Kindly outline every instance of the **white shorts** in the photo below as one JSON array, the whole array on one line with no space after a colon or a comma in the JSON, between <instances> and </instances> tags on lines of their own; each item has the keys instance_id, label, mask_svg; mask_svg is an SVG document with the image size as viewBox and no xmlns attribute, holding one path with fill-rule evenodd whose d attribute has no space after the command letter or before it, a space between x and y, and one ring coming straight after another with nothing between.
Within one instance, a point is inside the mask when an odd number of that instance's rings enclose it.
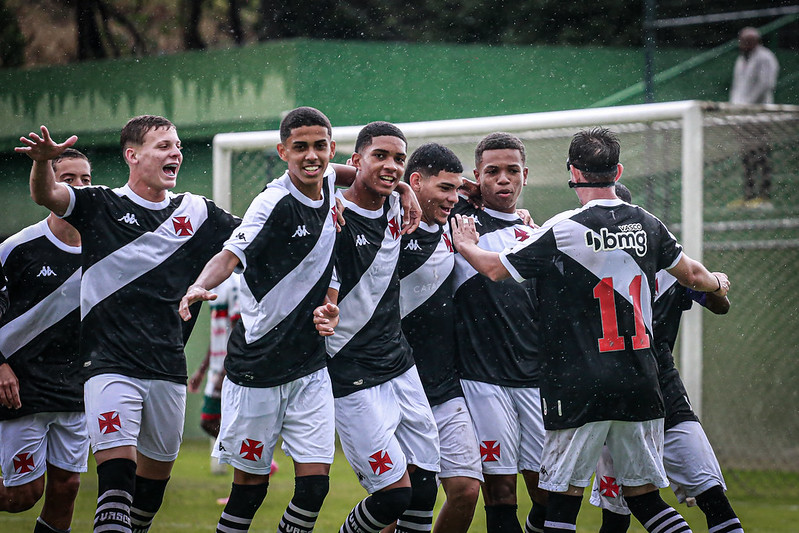
<instances>
[{"instance_id":1,"label":"white shorts","mask_svg":"<svg viewBox=\"0 0 799 533\"><path fill-rule=\"evenodd\" d=\"M663 440L663 418L640 422L604 421L588 423L580 427L546 432L540 477L539 488L554 492L565 492L570 485L587 488L591 481L604 444L607 445L615 467L616 483L621 486L637 486L652 484L660 489L669 485L662 461Z\"/></svg>"},{"instance_id":2,"label":"white shorts","mask_svg":"<svg viewBox=\"0 0 799 533\"><path fill-rule=\"evenodd\" d=\"M336 426L344 453L362 485L370 494L401 480L409 463L420 468L434 472L439 472L439 439L436 424L415 366L403 374L387 382L335 399L335 412Z\"/></svg>"},{"instance_id":3,"label":"white shorts","mask_svg":"<svg viewBox=\"0 0 799 533\"><path fill-rule=\"evenodd\" d=\"M269 475L273 453L279 437L283 438L282 450L297 463L315 463L332 464L335 451L335 431L332 389L327 369L323 368L311 374L275 387L261 388L237 385L225 377L222 388L221 428L212 455L218 458L220 463L230 464L237 469L254 475Z\"/></svg>"},{"instance_id":4,"label":"white shorts","mask_svg":"<svg viewBox=\"0 0 799 533\"><path fill-rule=\"evenodd\" d=\"M440 469L439 478L468 477L483 481L480 452L472 420L463 397L456 397L436 406L432 406L432 410L439 433L440 447Z\"/></svg>"},{"instance_id":5,"label":"white shorts","mask_svg":"<svg viewBox=\"0 0 799 533\"><path fill-rule=\"evenodd\" d=\"M167 462L176 460L182 439L186 404L186 385L162 380L139 379L117 374L102 374L89 378L84 387L84 395L88 428L93 452L124 446L135 446L140 454L154 460Z\"/></svg>"},{"instance_id":6,"label":"white shorts","mask_svg":"<svg viewBox=\"0 0 799 533\"><path fill-rule=\"evenodd\" d=\"M0 421L0 469L3 475L3 485L7 487L24 485L37 479L45 473L48 464L69 472L86 472L89 444L85 414L81 412L49 412L33 414L10 420Z\"/></svg>"},{"instance_id":7,"label":"white shorts","mask_svg":"<svg viewBox=\"0 0 799 533\"><path fill-rule=\"evenodd\" d=\"M515 388L468 380L461 380L467 405L473 420L481 455L483 473L494 475L518 474L521 470L539 472L545 433L540 401L540 390L536 388Z\"/></svg>"},{"instance_id":8,"label":"white shorts","mask_svg":"<svg viewBox=\"0 0 799 533\"><path fill-rule=\"evenodd\" d=\"M684 421L665 431L664 452L664 465L671 487L681 504L688 497L694 497L717 485L726 490L721 468L700 423L695 421ZM622 496L612 489L610 480L615 481L615 477L612 460L605 449L597 465L597 471L591 497L591 504L621 514L630 513Z\"/></svg>"}]
</instances>

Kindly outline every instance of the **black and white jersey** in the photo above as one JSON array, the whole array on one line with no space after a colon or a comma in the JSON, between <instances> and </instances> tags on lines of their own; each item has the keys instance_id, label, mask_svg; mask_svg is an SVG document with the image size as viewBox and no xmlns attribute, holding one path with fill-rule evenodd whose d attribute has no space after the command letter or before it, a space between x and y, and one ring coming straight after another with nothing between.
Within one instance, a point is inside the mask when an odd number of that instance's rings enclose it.
<instances>
[{"instance_id":1,"label":"black and white jersey","mask_svg":"<svg viewBox=\"0 0 799 533\"><path fill-rule=\"evenodd\" d=\"M664 414L652 333L652 307L656 271L673 267L680 260L682 249L674 237L658 219L641 208L616 200L595 200L576 210L563 213L550 220L527 241L500 254L501 260L513 277L519 280L536 277L541 316L542 379L541 386L545 428L552 430L579 427L588 422L606 420L639 421L661 418Z\"/></svg>"},{"instance_id":2,"label":"black and white jersey","mask_svg":"<svg viewBox=\"0 0 799 533\"><path fill-rule=\"evenodd\" d=\"M79 303L81 275L81 248L67 245L58 239L44 220L12 236L0 245L0 262L6 275L10 306L0 321L0 362L7 362L18 378L22 407L14 411L0 406L0 421L40 412L83 412L84 361L79 355L78 333L80 324Z\"/></svg>"},{"instance_id":3,"label":"black and white jersey","mask_svg":"<svg viewBox=\"0 0 799 533\"><path fill-rule=\"evenodd\" d=\"M480 274L460 255L456 255L454 280L456 320L456 329L461 375L464 379L511 387L539 387L540 373L538 306L534 281L530 280L520 284L510 279L495 282ZM525 225L515 213L504 213L489 209L477 210L461 198L452 213L472 217L480 237L479 245L482 249L499 252L529 239L533 229Z\"/></svg>"},{"instance_id":4,"label":"black and white jersey","mask_svg":"<svg viewBox=\"0 0 799 533\"><path fill-rule=\"evenodd\" d=\"M0 319L4 315L8 308L9 302L8 297L7 280L4 274L1 263L0 266Z\"/></svg>"},{"instance_id":5,"label":"black and white jersey","mask_svg":"<svg viewBox=\"0 0 799 533\"><path fill-rule=\"evenodd\" d=\"M698 418L693 411L683 382L675 364L672 352L677 339L682 313L691 308L694 300L704 306L707 298L706 293L694 291L679 284L675 277L663 269L656 274L656 294L653 309L653 331L658 362L660 385L664 400L666 413L664 427L668 429L684 421L698 421Z\"/></svg>"},{"instance_id":6,"label":"black and white jersey","mask_svg":"<svg viewBox=\"0 0 799 533\"><path fill-rule=\"evenodd\" d=\"M205 198L190 193L168 194L164 201L156 203L141 198L126 185L117 189L98 186L70 189L71 201L63 218L80 231L83 245L82 261L83 279L81 290L81 354L90 360L89 375L116 373L140 379L159 379L181 383L187 380L184 346L195 321L183 322L178 313L178 305L187 288L197 277L208 260L218 252L240 220ZM192 314L196 319L199 309L198 305Z\"/></svg>"},{"instance_id":7,"label":"black and white jersey","mask_svg":"<svg viewBox=\"0 0 799 533\"><path fill-rule=\"evenodd\" d=\"M456 346L454 322L454 309L452 279L454 264L454 252L448 226L431 225L421 222L417 230L402 237L399 272L400 278L400 314L402 318L402 329L413 350L413 356L430 405L434 406L463 395L456 367Z\"/></svg>"},{"instance_id":8,"label":"black and white jersey","mask_svg":"<svg viewBox=\"0 0 799 533\"><path fill-rule=\"evenodd\" d=\"M414 365L410 346L402 333L399 306L400 289L398 267L401 239L401 221L399 195L394 192L385 202L382 208L374 211L364 209L340 196L346 210L346 224L337 236L335 266L331 287L339 291L338 302L340 318L334 335L325 338L328 357L328 368L336 398L389 381L403 373Z\"/></svg>"},{"instance_id":9,"label":"black and white jersey","mask_svg":"<svg viewBox=\"0 0 799 533\"><path fill-rule=\"evenodd\" d=\"M323 304L332 276L336 235L335 172L329 166L323 182L321 200L311 200L293 185L287 173L273 182L255 198L245 215L240 227L234 231L224 248L239 256L243 272L240 291L241 319L232 332L225 361L228 379L242 386L273 387L312 373L324 367L326 363L324 341L314 327L313 310Z\"/></svg>"}]
</instances>

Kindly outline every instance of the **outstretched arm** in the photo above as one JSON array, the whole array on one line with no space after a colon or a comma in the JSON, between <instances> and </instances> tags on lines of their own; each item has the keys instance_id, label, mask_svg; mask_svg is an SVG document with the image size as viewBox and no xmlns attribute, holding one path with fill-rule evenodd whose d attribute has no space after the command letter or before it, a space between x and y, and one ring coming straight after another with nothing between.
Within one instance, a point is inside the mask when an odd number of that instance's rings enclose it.
<instances>
[{"instance_id":1,"label":"outstretched arm","mask_svg":"<svg viewBox=\"0 0 799 533\"><path fill-rule=\"evenodd\" d=\"M725 297L730 287L730 283L726 274L719 272L711 272L699 262L694 260L683 254L679 262L674 267L666 270L675 277L683 285L697 291L711 293L721 297Z\"/></svg>"},{"instance_id":2,"label":"outstretched arm","mask_svg":"<svg viewBox=\"0 0 799 533\"><path fill-rule=\"evenodd\" d=\"M501 261L498 253L484 250L477 245L479 237L475 228L473 218L456 215L451 220L451 227L453 242L457 252L463 256L477 271L494 281L510 278L510 273Z\"/></svg>"},{"instance_id":3,"label":"outstretched arm","mask_svg":"<svg viewBox=\"0 0 799 533\"><path fill-rule=\"evenodd\" d=\"M213 257L206 265L198 277L194 284L190 286L179 304L179 314L184 321L191 320L190 306L199 301L207 301L216 299L218 295L207 289L216 287L229 277L240 262L238 257L233 253L227 250L222 250Z\"/></svg>"},{"instance_id":4,"label":"outstretched arm","mask_svg":"<svg viewBox=\"0 0 799 533\"><path fill-rule=\"evenodd\" d=\"M77 136L72 136L62 143L56 143L50 136L49 132L45 126L41 126L41 135L31 132L28 137L21 137L20 140L25 146L15 148L15 152L26 154L33 160L33 164L30 176L30 189L33 200L38 204L46 207L59 216L63 215L69 206L70 196L67 187L55 181L55 175L49 160L57 158L68 148L75 144Z\"/></svg>"}]
</instances>

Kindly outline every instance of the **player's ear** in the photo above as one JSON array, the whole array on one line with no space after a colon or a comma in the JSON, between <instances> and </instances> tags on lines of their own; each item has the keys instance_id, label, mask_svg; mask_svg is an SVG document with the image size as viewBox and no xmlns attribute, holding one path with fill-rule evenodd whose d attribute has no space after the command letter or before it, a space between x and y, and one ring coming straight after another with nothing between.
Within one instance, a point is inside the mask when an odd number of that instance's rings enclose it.
<instances>
[{"instance_id":1,"label":"player's ear","mask_svg":"<svg viewBox=\"0 0 799 533\"><path fill-rule=\"evenodd\" d=\"M409 183L414 192L418 193L421 189L422 181L423 178L419 172L413 172L409 177Z\"/></svg>"},{"instance_id":2,"label":"player's ear","mask_svg":"<svg viewBox=\"0 0 799 533\"><path fill-rule=\"evenodd\" d=\"M330 142L330 156L328 156L332 159L335 155L336 146L336 142L332 140Z\"/></svg>"},{"instance_id":3,"label":"player's ear","mask_svg":"<svg viewBox=\"0 0 799 533\"><path fill-rule=\"evenodd\" d=\"M480 181L480 174L479 169L475 168L473 171L476 183L479 187Z\"/></svg>"},{"instance_id":4,"label":"player's ear","mask_svg":"<svg viewBox=\"0 0 799 533\"><path fill-rule=\"evenodd\" d=\"M361 154L357 152L354 152L348 163L360 170L361 160Z\"/></svg>"},{"instance_id":5,"label":"player's ear","mask_svg":"<svg viewBox=\"0 0 799 533\"><path fill-rule=\"evenodd\" d=\"M135 149L131 146L127 146L124 151L123 155L125 159L128 164L138 164L138 155Z\"/></svg>"},{"instance_id":6,"label":"player's ear","mask_svg":"<svg viewBox=\"0 0 799 533\"><path fill-rule=\"evenodd\" d=\"M286 151L286 147L282 143L278 143L276 147L279 156L283 161L287 161Z\"/></svg>"},{"instance_id":7,"label":"player's ear","mask_svg":"<svg viewBox=\"0 0 799 533\"><path fill-rule=\"evenodd\" d=\"M621 163L618 163L617 166L617 174L615 180L616 181L618 181L621 177L622 176L624 167L623 166Z\"/></svg>"},{"instance_id":8,"label":"player's ear","mask_svg":"<svg viewBox=\"0 0 799 533\"><path fill-rule=\"evenodd\" d=\"M529 169L528 167L524 167L523 170L523 181L522 185L525 186L527 185L528 175Z\"/></svg>"}]
</instances>

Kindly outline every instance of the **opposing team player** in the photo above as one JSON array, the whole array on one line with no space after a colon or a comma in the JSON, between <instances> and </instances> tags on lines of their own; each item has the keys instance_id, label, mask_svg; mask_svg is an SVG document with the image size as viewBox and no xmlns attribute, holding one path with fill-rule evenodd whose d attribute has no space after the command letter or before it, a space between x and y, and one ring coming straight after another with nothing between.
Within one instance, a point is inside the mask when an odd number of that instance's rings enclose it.
<instances>
[{"instance_id":1,"label":"opposing team player","mask_svg":"<svg viewBox=\"0 0 799 533\"><path fill-rule=\"evenodd\" d=\"M98 503L94 524L95 531L147 531L163 500L163 496L181 442L184 419L187 375L184 346L194 324L183 322L177 312L180 298L211 256L218 252L240 220L204 198L190 193L172 194L183 158L177 130L167 118L147 115L133 118L121 129L121 148L130 173L127 184L117 190L104 187L71 188L55 182L53 172L47 160L55 158L78 140L74 135L61 144L55 143L46 128L21 139L25 146L15 149L33 158L30 186L33 199L73 225L82 235L81 354L90 364L84 391L88 429L98 471Z\"/></svg>"},{"instance_id":2,"label":"opposing team player","mask_svg":"<svg viewBox=\"0 0 799 533\"><path fill-rule=\"evenodd\" d=\"M78 333L80 322L79 304L81 269L81 237L77 230L51 213L46 219L17 233L0 245L0 263L8 275L7 286L10 296L10 306L0 321L0 467L3 473L3 484L0 488L0 511L18 512L30 509L45 493L45 501L34 529L38 533L69 530L80 481L80 473L86 471L89 444L83 398L84 359L79 356ZM74 149L69 149L51 162L56 182L81 187L91 185L91 166L86 156Z\"/></svg>"},{"instance_id":3,"label":"opposing team player","mask_svg":"<svg viewBox=\"0 0 799 533\"><path fill-rule=\"evenodd\" d=\"M657 366L651 338L652 298L657 270L666 269L682 283L698 291L726 295L730 283L723 273L710 273L704 266L686 256L678 243L658 219L643 210L617 200L613 186L622 173L617 137L604 128L577 132L569 148L570 187L575 187L583 208L557 215L518 247L498 253L480 249L473 219L457 216L452 227L456 249L480 272L496 280L513 276L517 281L536 277L541 313L542 403L546 432L542 461L540 486L550 492L544 532L574 531L584 488L589 484L604 442L613 458L617 479L631 511L649 532L660 531L667 522L671 532L691 531L681 516L661 499L657 489L668 485L662 461L664 407L659 388Z\"/></svg>"},{"instance_id":4,"label":"opposing team player","mask_svg":"<svg viewBox=\"0 0 799 533\"><path fill-rule=\"evenodd\" d=\"M404 173L407 144L403 133L394 125L384 122L373 122L361 129L351 161L358 170L354 184L340 196L347 211L347 222L338 236L334 277L328 295L329 300L340 307L340 319L334 335L327 337L328 368L333 386L336 426L345 454L363 486L371 495L356 505L341 528L341 532L376 532L397 520L396 531L424 531L430 529L437 490L435 475L439 468L438 431L411 354L411 349L401 330L398 267L401 239L399 198L394 192Z\"/></svg>"},{"instance_id":5,"label":"opposing team player","mask_svg":"<svg viewBox=\"0 0 799 533\"><path fill-rule=\"evenodd\" d=\"M453 281L454 253L449 232L447 219L458 199L457 191L461 183L462 164L451 150L437 143L429 143L421 146L413 152L406 165L405 179L413 189L422 208L422 219L419 229L402 237L400 257L400 311L403 331L413 350L413 356L439 430L441 463L439 476L447 498L437 517L434 530L440 533L467 531L474 515L482 474L479 450L471 419L463 395L456 366L456 346L453 298Z\"/></svg>"},{"instance_id":6,"label":"opposing team player","mask_svg":"<svg viewBox=\"0 0 799 533\"><path fill-rule=\"evenodd\" d=\"M457 338L462 385L478 438L485 482L482 486L488 532L521 530L517 514L517 476L521 472L533 504L525 525L527 532L542 531L547 493L537 488L544 434L540 405L539 377L540 371L537 297L534 281L518 284L512 280L493 281L472 268L463 256L456 255L454 282ZM482 139L475 150L475 176L484 208L479 210L462 198L453 211L473 220L481 236L480 247L497 252L529 239L533 229L523 223L516 211L517 201L527 180L525 148L520 139L508 133L495 132Z\"/></svg>"},{"instance_id":7,"label":"opposing team player","mask_svg":"<svg viewBox=\"0 0 799 533\"><path fill-rule=\"evenodd\" d=\"M295 493L278 527L279 532L311 531L329 488L329 471L334 455L334 408L323 337L317 334L314 316L327 318L326 328L335 328L338 310L332 305L321 308L332 274L336 233L335 170L329 162L336 152L330 122L324 114L314 108L302 107L290 111L281 122L278 152L289 168L284 175L270 184L250 205L242 223L221 251L208 264L181 302L181 314L188 319L190 303L216 297L208 288L218 285L236 269L242 272L240 298L242 318L232 332L225 361L226 375L222 391L222 423L214 456L234 467L233 487L216 531L247 531L267 492L273 451L279 436L283 437L283 450L295 461Z\"/></svg>"},{"instance_id":8,"label":"opposing team player","mask_svg":"<svg viewBox=\"0 0 799 533\"><path fill-rule=\"evenodd\" d=\"M726 314L730 306L729 299L714 293L698 292L681 285L664 269L656 274L656 292L653 307L653 331L658 361L659 378L665 406L664 467L679 502L683 502L688 498L693 498L705 514L709 530L715 533L744 533L740 522L725 494L726 487L719 463L697 417L691 408L685 388L675 364L672 353L677 337L679 325L683 311L690 309L695 301L716 314ZM612 462L605 448L598 465L591 496L591 503L603 509L603 523L600 533L623 533L630 526L629 510L615 480ZM632 202L630 192L624 185L616 183L616 195L628 204Z\"/></svg>"}]
</instances>

